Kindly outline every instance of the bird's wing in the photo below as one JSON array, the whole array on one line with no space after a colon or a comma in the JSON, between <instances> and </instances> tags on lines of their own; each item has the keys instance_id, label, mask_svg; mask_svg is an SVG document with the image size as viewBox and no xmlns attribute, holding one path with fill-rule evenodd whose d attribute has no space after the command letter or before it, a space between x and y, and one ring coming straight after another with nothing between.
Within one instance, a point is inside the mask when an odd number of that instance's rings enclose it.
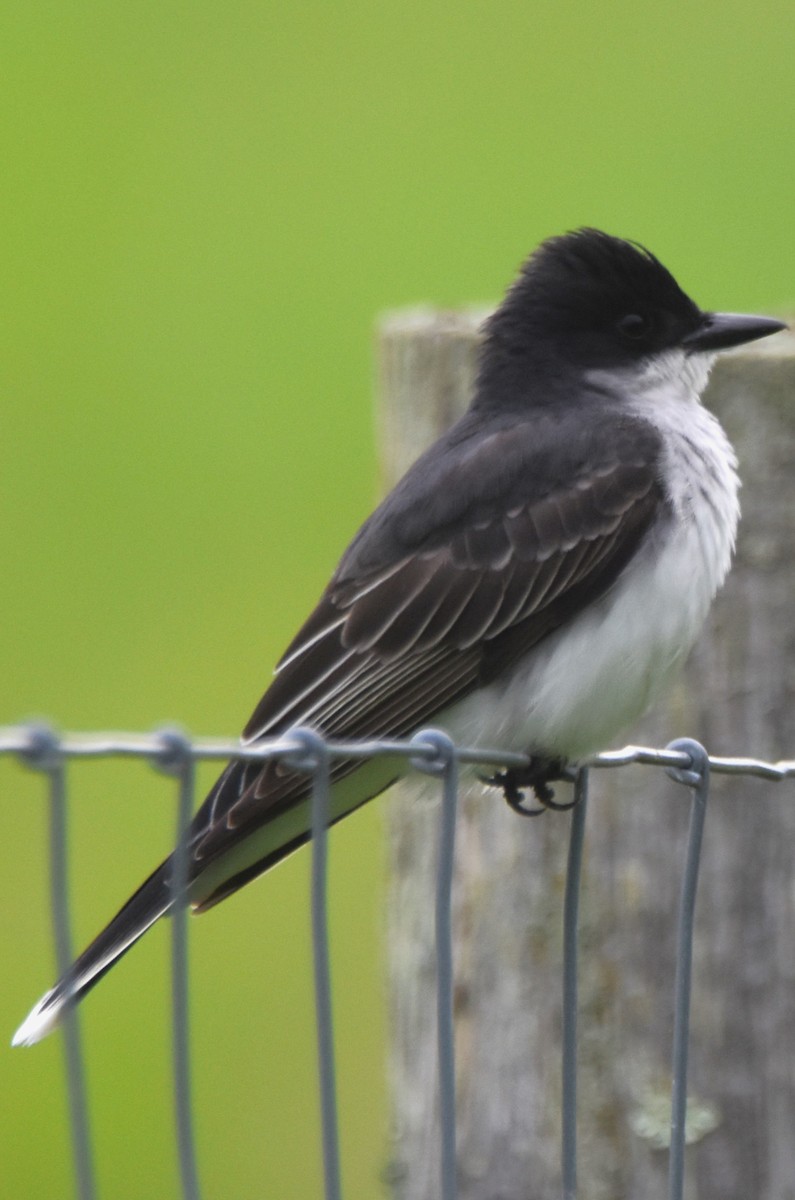
<instances>
[{"instance_id":1,"label":"bird's wing","mask_svg":"<svg viewBox=\"0 0 795 1200\"><path fill-rule=\"evenodd\" d=\"M367 547L368 525L354 542L316 608L279 662L275 677L247 725L243 736L248 743L275 736L295 725L308 725L336 740L407 736L527 651L613 583L633 554L663 499L657 475L654 444L644 454L615 451L565 486L539 495L532 483L509 482L475 507L469 518L441 525L431 518L403 540L403 553L382 555L378 548L390 544L389 512L374 514L374 546ZM279 764L231 764L198 812L192 830L196 872L247 831L265 823L307 794L307 779ZM334 779L352 770L354 763L337 762ZM476 474L481 464L470 454L468 470Z\"/></svg>"}]
</instances>

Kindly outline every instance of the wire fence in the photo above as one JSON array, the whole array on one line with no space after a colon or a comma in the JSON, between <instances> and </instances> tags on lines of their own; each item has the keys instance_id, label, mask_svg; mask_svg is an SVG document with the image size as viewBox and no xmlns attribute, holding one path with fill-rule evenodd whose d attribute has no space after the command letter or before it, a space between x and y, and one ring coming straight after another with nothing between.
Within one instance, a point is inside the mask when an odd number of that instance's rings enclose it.
<instances>
[{"instance_id":1,"label":"wire fence","mask_svg":"<svg viewBox=\"0 0 795 1200\"><path fill-rule=\"evenodd\" d=\"M441 795L435 911L437 983L437 1032L440 1129L439 1174L441 1200L457 1200L452 906L459 768L463 765L504 768L526 765L525 756L489 749L456 746L441 730L424 730L409 741L331 742L309 729L294 729L278 740L247 747L222 739L193 739L171 730L145 735L115 733L60 736L44 725L0 728L0 754L14 755L45 778L50 808L50 870L52 921L59 974L65 974L72 960L67 843L68 800L67 761L122 757L141 758L176 781L177 827L174 884L178 897L172 923L172 1006L173 1076L176 1137L183 1200L201 1200L192 1114L186 888L188 873L186 831L195 805L195 766L201 761L282 759L311 777L312 870L310 898L325 1200L342 1200L336 1096L327 911L327 839L330 805L330 770L335 759L364 760L385 756L405 758L413 769L438 780ZM578 912L590 770L640 764L665 770L673 781L692 790L692 808L680 893L675 978L668 1198L681 1200L684 1194L687 1078L694 915L702 841L711 774L742 775L777 781L795 776L795 761L768 762L751 758L709 756L701 744L685 738L660 749L632 746L594 756L572 773L576 798L571 823L564 910L562 1047L561 1196L575 1200L577 1189ZM80 1200L94 1200L97 1195L78 1011L71 1008L64 1019L65 1057L76 1192Z\"/></svg>"}]
</instances>

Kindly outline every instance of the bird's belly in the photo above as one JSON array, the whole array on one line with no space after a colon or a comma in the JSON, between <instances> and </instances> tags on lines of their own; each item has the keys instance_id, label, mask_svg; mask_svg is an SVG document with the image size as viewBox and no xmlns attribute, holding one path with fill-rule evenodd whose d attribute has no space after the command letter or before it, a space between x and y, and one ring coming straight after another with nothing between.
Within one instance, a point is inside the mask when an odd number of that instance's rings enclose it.
<instances>
[{"instance_id":1,"label":"bird's belly","mask_svg":"<svg viewBox=\"0 0 795 1200\"><path fill-rule=\"evenodd\" d=\"M668 681L690 649L700 629L710 603L728 567L728 552L719 558L704 553L703 532L693 523L673 526L661 544L648 546L630 565L613 588L596 603L539 644L502 679L487 686L452 708L441 722L461 744L487 745L575 759L604 747L639 716Z\"/></svg>"}]
</instances>

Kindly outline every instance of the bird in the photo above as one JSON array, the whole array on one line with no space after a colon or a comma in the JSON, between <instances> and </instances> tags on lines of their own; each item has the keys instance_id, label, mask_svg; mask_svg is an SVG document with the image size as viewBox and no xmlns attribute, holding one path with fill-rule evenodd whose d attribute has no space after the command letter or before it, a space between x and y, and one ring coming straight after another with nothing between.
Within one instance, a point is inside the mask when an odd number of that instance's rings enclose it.
<instances>
[{"instance_id":1,"label":"bird","mask_svg":"<svg viewBox=\"0 0 795 1200\"><path fill-rule=\"evenodd\" d=\"M302 725L333 741L405 738L432 723L462 744L495 746L528 754L528 766L497 773L491 780L517 808L530 788L543 806L554 806L550 782L565 773L565 765L602 748L646 709L685 658L730 567L739 515L737 461L727 436L701 400L716 353L785 329L777 318L706 311L692 301L661 262L642 244L584 227L543 241L525 261L502 301L484 323L471 402L466 412L421 455L353 537L316 606L289 644L241 736L252 746ZM195 912L208 910L309 841L309 777L283 761L232 760L193 817L187 835L188 901ZM173 854L154 871L20 1025L13 1044L34 1044L58 1025L66 1008L83 997L156 921L173 909ZM402 760L336 760L331 767L331 821L338 821L387 788L405 768Z\"/></svg>"}]
</instances>

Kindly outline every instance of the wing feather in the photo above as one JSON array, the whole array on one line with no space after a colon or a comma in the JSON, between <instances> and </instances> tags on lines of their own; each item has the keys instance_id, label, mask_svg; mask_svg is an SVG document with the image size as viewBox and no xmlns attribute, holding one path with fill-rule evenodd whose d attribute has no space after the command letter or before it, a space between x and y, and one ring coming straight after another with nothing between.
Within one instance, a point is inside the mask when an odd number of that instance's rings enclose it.
<instances>
[{"instance_id":1,"label":"wing feather","mask_svg":"<svg viewBox=\"0 0 795 1200\"><path fill-rule=\"evenodd\" d=\"M463 609L480 582L477 571L462 572L457 575L437 568L435 561L424 585L394 619L380 640L379 653L386 657L428 648L441 640L445 629L451 626Z\"/></svg>"},{"instance_id":2,"label":"wing feather","mask_svg":"<svg viewBox=\"0 0 795 1200\"><path fill-rule=\"evenodd\" d=\"M402 612L423 590L435 574L435 562L431 559L414 557L401 564L401 569L391 575L387 597L384 588L376 589L369 588L360 596L352 600L342 633L342 644L362 650L369 649L378 643L382 648L382 653L388 654L386 635ZM335 596L335 604L340 601Z\"/></svg>"}]
</instances>

